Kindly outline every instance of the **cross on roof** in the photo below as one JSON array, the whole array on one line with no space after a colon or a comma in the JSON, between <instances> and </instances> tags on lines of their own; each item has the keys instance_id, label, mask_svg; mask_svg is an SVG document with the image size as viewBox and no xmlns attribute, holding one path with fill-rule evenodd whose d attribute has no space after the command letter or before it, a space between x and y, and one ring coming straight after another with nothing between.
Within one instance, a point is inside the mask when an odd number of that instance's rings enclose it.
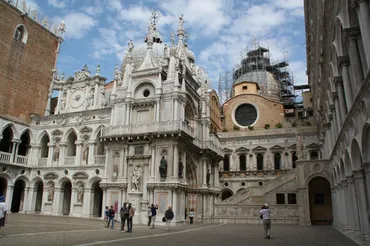
<instances>
[{"instance_id":1,"label":"cross on roof","mask_svg":"<svg viewBox=\"0 0 370 246\"><path fill-rule=\"evenodd\" d=\"M161 14L157 11L153 11L150 17L149 18L150 21L152 25L156 25L161 16Z\"/></svg>"}]
</instances>

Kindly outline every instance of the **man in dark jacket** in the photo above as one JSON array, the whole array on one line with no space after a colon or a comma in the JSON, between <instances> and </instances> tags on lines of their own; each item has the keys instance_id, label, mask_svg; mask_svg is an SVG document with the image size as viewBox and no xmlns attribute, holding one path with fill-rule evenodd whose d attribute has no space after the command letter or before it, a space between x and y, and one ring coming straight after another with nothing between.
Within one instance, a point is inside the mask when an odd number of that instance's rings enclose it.
<instances>
[{"instance_id":1,"label":"man in dark jacket","mask_svg":"<svg viewBox=\"0 0 370 246\"><path fill-rule=\"evenodd\" d=\"M121 208L120 210L121 224L121 232L125 232L124 231L125 222L128 221L129 213L127 206L127 205L126 201Z\"/></svg>"},{"instance_id":2,"label":"man in dark jacket","mask_svg":"<svg viewBox=\"0 0 370 246\"><path fill-rule=\"evenodd\" d=\"M151 214L151 229L154 229L155 225L155 222L157 213L158 205L154 206L154 204L151 204L150 212Z\"/></svg>"},{"instance_id":3,"label":"man in dark jacket","mask_svg":"<svg viewBox=\"0 0 370 246\"><path fill-rule=\"evenodd\" d=\"M115 211L113 207L114 206L111 206L108 213L108 228L110 224L111 221L112 223L111 229L114 229L114 223L115 215Z\"/></svg>"},{"instance_id":4,"label":"man in dark jacket","mask_svg":"<svg viewBox=\"0 0 370 246\"><path fill-rule=\"evenodd\" d=\"M166 223L166 229L165 229L167 232L170 228L170 224L173 218L174 218L174 214L172 210L172 208L173 207L169 206L165 213Z\"/></svg>"}]
</instances>

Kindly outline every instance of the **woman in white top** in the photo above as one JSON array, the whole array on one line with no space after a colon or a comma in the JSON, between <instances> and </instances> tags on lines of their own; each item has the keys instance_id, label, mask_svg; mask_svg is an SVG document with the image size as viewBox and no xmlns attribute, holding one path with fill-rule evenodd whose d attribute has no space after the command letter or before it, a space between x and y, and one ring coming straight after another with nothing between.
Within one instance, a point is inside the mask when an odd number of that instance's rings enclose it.
<instances>
[{"instance_id":1,"label":"woman in white top","mask_svg":"<svg viewBox=\"0 0 370 246\"><path fill-rule=\"evenodd\" d=\"M263 220L263 224L265 235L265 239L270 239L270 231L271 227L270 214L269 205L265 203L260 212L261 218Z\"/></svg>"}]
</instances>

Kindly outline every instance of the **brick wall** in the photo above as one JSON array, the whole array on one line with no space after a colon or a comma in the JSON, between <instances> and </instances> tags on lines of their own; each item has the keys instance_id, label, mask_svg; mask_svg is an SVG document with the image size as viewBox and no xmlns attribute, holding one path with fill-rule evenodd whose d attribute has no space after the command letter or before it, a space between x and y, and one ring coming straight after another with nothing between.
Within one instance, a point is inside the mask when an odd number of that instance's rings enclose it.
<instances>
[{"instance_id":1,"label":"brick wall","mask_svg":"<svg viewBox=\"0 0 370 246\"><path fill-rule=\"evenodd\" d=\"M47 101L48 92L52 76L52 71L56 57L56 51L58 43L57 37L27 16L21 16L21 12L2 0L0 0L0 100L0 116L23 123L30 123L30 118L29 116L32 112L43 116ZM24 24L28 33L28 38L26 44L14 39L14 33L15 29L18 24Z\"/></svg>"}]
</instances>

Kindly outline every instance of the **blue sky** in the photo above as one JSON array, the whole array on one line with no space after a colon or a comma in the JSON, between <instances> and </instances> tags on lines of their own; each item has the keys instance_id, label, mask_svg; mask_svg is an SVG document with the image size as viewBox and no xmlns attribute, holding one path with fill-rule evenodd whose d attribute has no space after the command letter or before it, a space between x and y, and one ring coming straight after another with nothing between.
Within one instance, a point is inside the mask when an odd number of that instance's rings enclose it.
<instances>
[{"instance_id":1,"label":"blue sky","mask_svg":"<svg viewBox=\"0 0 370 246\"><path fill-rule=\"evenodd\" d=\"M216 90L219 75L230 69L238 63L242 51L252 45L252 41L256 40L271 50L271 58L275 60L288 59L295 78L295 84L306 84L305 36L303 8L303 0L157 0L67 0L29 0L26 7L37 8L39 18L47 16L50 21L57 24L64 18L66 25L65 39L62 45L58 63L58 70L65 73L66 77L81 69L83 64L87 64L91 72L95 72L96 66L101 64L101 75L112 80L115 64L121 64L129 39L133 40L135 45L143 41L147 32L150 14L155 10L161 13L157 28L163 37L165 43L169 43L171 31L176 31L178 23L178 16L184 15L185 27L190 34L189 41L189 47L196 55L196 61L208 74Z\"/></svg>"}]
</instances>

